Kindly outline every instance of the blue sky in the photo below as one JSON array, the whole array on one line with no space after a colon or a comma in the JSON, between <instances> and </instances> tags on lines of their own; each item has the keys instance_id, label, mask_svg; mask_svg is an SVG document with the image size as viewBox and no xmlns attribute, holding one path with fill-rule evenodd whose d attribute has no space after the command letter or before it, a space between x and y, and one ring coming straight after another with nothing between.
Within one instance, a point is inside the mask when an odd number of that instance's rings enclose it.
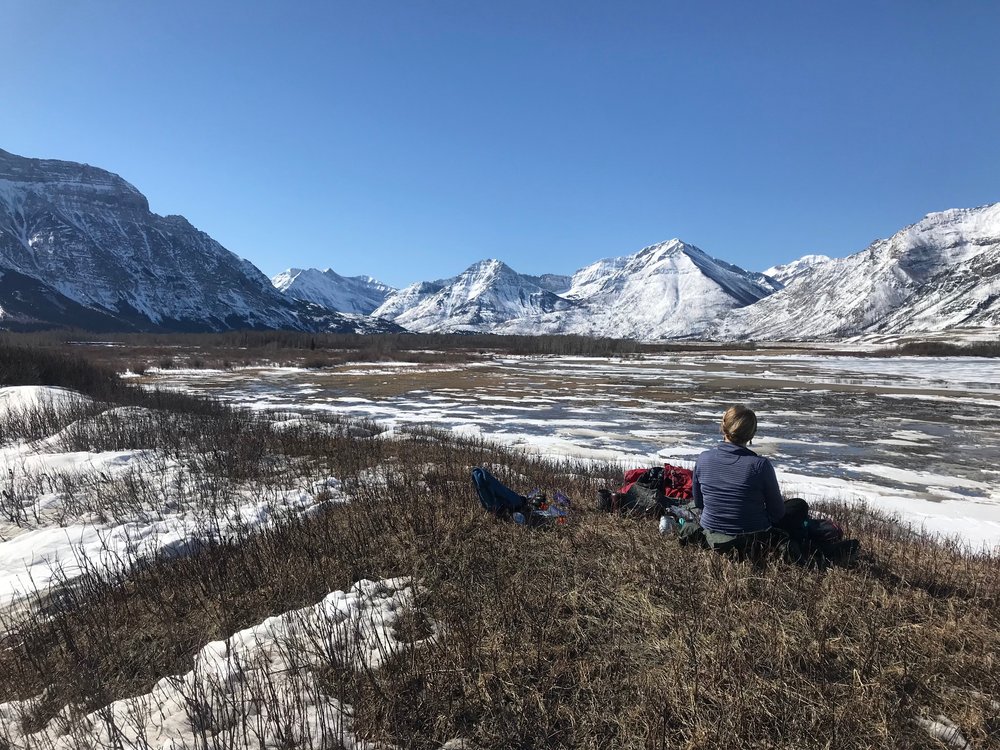
<instances>
[{"instance_id":1,"label":"blue sky","mask_svg":"<svg viewBox=\"0 0 1000 750\"><path fill-rule=\"evenodd\" d=\"M601 257L626 254L676 236L722 259L756 270L809 253L850 254L935 210L1000 201L1000 3L982 0L945 3L928 0L845 2L647 2L422 0L257 2L3 0L0 30L0 148L22 155L83 161L119 173L147 195L154 212L182 215L271 276L289 266L328 267L348 275L367 273L397 285L456 274L477 259L496 256L523 273L570 272Z\"/></svg>"}]
</instances>

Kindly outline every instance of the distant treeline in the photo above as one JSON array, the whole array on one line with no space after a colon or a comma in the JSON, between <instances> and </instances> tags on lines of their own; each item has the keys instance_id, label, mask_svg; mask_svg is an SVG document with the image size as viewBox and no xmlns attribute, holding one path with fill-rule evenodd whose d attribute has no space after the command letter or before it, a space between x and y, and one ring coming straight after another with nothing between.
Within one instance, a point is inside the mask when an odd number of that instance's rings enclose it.
<instances>
[{"instance_id":1,"label":"distant treeline","mask_svg":"<svg viewBox=\"0 0 1000 750\"><path fill-rule=\"evenodd\" d=\"M1000 357L1000 338L999 340L962 344L934 341L909 342L896 347L882 349L874 352L874 356L888 357L897 356L942 356L991 357Z\"/></svg>"},{"instance_id":2,"label":"distant treeline","mask_svg":"<svg viewBox=\"0 0 1000 750\"><path fill-rule=\"evenodd\" d=\"M148 333L96 334L80 331L50 331L30 333L3 334L1 340L39 346L60 346L66 343L113 343L135 348L148 347L199 348L205 350L236 349L258 351L298 350L302 351L333 350L354 350L377 354L419 350L452 351L496 351L514 354L548 354L610 356L614 355L673 352L717 348L746 350L755 348L754 342L717 344L713 347L699 342L644 343L629 339L597 338L575 335L545 335L539 336L479 334L425 334L417 333L368 335L308 333L292 331L236 331L216 333L178 333L156 334Z\"/></svg>"},{"instance_id":3,"label":"distant treeline","mask_svg":"<svg viewBox=\"0 0 1000 750\"><path fill-rule=\"evenodd\" d=\"M22 346L0 338L0 387L8 386L31 385L64 387L83 394L99 402L138 406L176 412L186 412L216 416L229 411L221 403L209 398L198 397L175 391L142 388L121 379L113 368L78 353L36 346Z\"/></svg>"},{"instance_id":4,"label":"distant treeline","mask_svg":"<svg viewBox=\"0 0 1000 750\"><path fill-rule=\"evenodd\" d=\"M62 386L99 398L108 398L122 390L123 383L114 372L94 364L82 357L51 349L34 346L21 346L11 343L8 336L0 342L0 386L19 385Z\"/></svg>"}]
</instances>

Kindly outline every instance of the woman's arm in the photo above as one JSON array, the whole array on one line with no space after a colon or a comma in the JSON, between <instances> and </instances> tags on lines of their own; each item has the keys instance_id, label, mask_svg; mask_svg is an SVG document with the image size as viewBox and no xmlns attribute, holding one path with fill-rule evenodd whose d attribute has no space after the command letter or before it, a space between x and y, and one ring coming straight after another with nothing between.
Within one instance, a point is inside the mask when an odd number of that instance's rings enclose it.
<instances>
[{"instance_id":1,"label":"woman's arm","mask_svg":"<svg viewBox=\"0 0 1000 750\"><path fill-rule=\"evenodd\" d=\"M772 524L780 520L785 515L785 505L780 490L774 469L769 460L764 457L761 468L766 512Z\"/></svg>"},{"instance_id":2,"label":"woman's arm","mask_svg":"<svg viewBox=\"0 0 1000 750\"><path fill-rule=\"evenodd\" d=\"M704 502L701 490L699 476L699 467L697 461L692 474L692 497L695 507L702 510L704 507Z\"/></svg>"}]
</instances>

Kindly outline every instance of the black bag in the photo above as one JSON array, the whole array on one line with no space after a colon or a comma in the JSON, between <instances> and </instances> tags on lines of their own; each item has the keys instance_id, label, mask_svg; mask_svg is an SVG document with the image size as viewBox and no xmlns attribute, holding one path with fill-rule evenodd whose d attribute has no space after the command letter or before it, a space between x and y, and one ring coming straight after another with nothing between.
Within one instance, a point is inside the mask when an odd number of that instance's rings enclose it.
<instances>
[{"instance_id":1,"label":"black bag","mask_svg":"<svg viewBox=\"0 0 1000 750\"><path fill-rule=\"evenodd\" d=\"M814 543L821 546L832 545L843 540L844 536L843 528L837 522L832 519L824 517L809 518L806 525L806 529L809 540Z\"/></svg>"},{"instance_id":2,"label":"black bag","mask_svg":"<svg viewBox=\"0 0 1000 750\"><path fill-rule=\"evenodd\" d=\"M616 510L624 514L659 517L662 513L667 504L663 486L663 467L653 467L645 471L629 488L627 492L617 498Z\"/></svg>"},{"instance_id":3,"label":"black bag","mask_svg":"<svg viewBox=\"0 0 1000 750\"><path fill-rule=\"evenodd\" d=\"M853 539L845 539L843 527L835 520L822 514L812 514L805 500L798 498L793 498L786 501L785 517L776 525L787 532L800 549L802 562L824 569L830 565L849 567L857 562L860 552L860 543Z\"/></svg>"}]
</instances>

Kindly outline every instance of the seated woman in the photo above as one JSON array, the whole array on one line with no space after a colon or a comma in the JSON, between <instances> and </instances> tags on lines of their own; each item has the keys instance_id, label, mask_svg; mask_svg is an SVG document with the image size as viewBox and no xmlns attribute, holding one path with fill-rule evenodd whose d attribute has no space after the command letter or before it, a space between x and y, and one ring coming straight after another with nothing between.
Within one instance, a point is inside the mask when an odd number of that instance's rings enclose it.
<instances>
[{"instance_id":1,"label":"seated woman","mask_svg":"<svg viewBox=\"0 0 1000 750\"><path fill-rule=\"evenodd\" d=\"M754 542L767 543L770 539L770 530L785 518L786 510L773 467L768 459L757 454L747 447L757 431L757 419L753 411L741 405L729 407L723 416L721 428L723 442L699 455L693 473L692 493L695 506L702 509L701 524L710 547L719 551L744 550Z\"/></svg>"}]
</instances>

